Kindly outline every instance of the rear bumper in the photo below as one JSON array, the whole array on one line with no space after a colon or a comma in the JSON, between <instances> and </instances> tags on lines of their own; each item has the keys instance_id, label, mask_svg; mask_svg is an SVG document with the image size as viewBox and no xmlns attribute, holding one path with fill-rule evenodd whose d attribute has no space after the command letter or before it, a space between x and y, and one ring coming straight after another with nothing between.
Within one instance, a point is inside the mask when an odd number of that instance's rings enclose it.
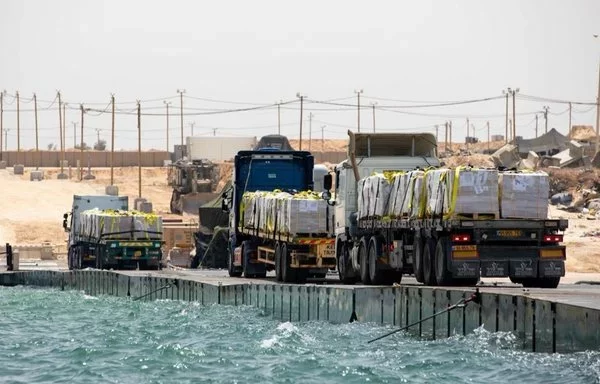
<instances>
[{"instance_id":1,"label":"rear bumper","mask_svg":"<svg viewBox=\"0 0 600 384\"><path fill-rule=\"evenodd\" d=\"M566 248L562 246L549 247L478 247L478 258L466 260L462 259L453 259L450 264L450 269L454 278L498 277L529 278L560 277L565 275L565 257L559 257L566 254Z\"/></svg>"}]
</instances>

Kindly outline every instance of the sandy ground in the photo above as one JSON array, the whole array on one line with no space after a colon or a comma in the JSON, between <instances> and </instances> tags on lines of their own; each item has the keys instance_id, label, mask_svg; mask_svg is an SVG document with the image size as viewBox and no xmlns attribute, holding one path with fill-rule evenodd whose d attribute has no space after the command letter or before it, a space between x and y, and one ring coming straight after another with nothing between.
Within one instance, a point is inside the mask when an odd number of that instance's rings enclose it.
<instances>
[{"instance_id":1,"label":"sandy ground","mask_svg":"<svg viewBox=\"0 0 600 384\"><path fill-rule=\"evenodd\" d=\"M74 170L71 180L56 180L58 169L44 169L46 179L41 182L29 181L30 168L21 176L13 175L12 169L0 170L0 244L9 243L17 245L39 245L45 243L51 244L57 253L61 254L65 252L66 235L62 228L62 215L70 210L73 194L103 194L105 186L110 184L110 168L97 168L92 173L96 176L96 180L78 181ZM586 219L578 214L562 211L550 206L550 218L569 218L569 227L565 235L565 242L568 248L567 270L573 272L600 272L600 236L584 236L585 233L600 229L600 221ZM171 189L167 185L166 168L143 168L142 173L142 196L150 200L156 212L168 218L181 217L168 214L171 195ZM120 194L130 196L130 206L133 206L133 200L138 194L138 167L128 167L114 169L115 184L119 187ZM221 172L222 179L232 174L229 166ZM326 143L333 149L342 142ZM447 163L460 163L462 159L453 159Z\"/></svg>"}]
</instances>

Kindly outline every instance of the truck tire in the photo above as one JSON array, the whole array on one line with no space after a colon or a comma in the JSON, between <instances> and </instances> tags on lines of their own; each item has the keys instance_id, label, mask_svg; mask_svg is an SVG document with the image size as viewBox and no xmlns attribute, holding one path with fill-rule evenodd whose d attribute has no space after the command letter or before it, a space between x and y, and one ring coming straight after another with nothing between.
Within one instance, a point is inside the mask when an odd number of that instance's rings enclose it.
<instances>
[{"instance_id":1,"label":"truck tire","mask_svg":"<svg viewBox=\"0 0 600 384\"><path fill-rule=\"evenodd\" d=\"M553 289L558 287L561 278L559 277L547 277L543 278L538 278L538 282L537 286L540 288L548 288Z\"/></svg>"},{"instance_id":2,"label":"truck tire","mask_svg":"<svg viewBox=\"0 0 600 384\"><path fill-rule=\"evenodd\" d=\"M282 243L280 250L281 257L282 263L282 281L288 283L293 283L297 281L297 271L291 267L291 263L289 251L286 243Z\"/></svg>"},{"instance_id":3,"label":"truck tire","mask_svg":"<svg viewBox=\"0 0 600 384\"><path fill-rule=\"evenodd\" d=\"M358 280L353 271L351 273L351 264L349 254L349 247L347 242L343 242L338 248L340 250L337 256L337 265L338 273L341 283L346 284L355 284Z\"/></svg>"},{"instance_id":4,"label":"truck tire","mask_svg":"<svg viewBox=\"0 0 600 384\"><path fill-rule=\"evenodd\" d=\"M424 283L423 272L423 242L421 237L414 236L413 245L413 266L415 278L417 282Z\"/></svg>"},{"instance_id":5,"label":"truck tire","mask_svg":"<svg viewBox=\"0 0 600 384\"><path fill-rule=\"evenodd\" d=\"M278 241L275 246L275 271L276 281L281 282L282 280L282 266L281 249L281 245Z\"/></svg>"},{"instance_id":6,"label":"truck tire","mask_svg":"<svg viewBox=\"0 0 600 384\"><path fill-rule=\"evenodd\" d=\"M364 236L360 241L358 254L360 270L360 279L363 284L368 285L371 283L370 278L368 256L368 245L367 240Z\"/></svg>"},{"instance_id":7,"label":"truck tire","mask_svg":"<svg viewBox=\"0 0 600 384\"><path fill-rule=\"evenodd\" d=\"M445 286L452 285L453 279L448 267L448 256L447 252L449 245L449 238L445 236L439 239L436 245L435 252L435 279L438 286Z\"/></svg>"},{"instance_id":8,"label":"truck tire","mask_svg":"<svg viewBox=\"0 0 600 384\"><path fill-rule=\"evenodd\" d=\"M242 271L237 270L233 263L234 257L233 252L234 254L234 249L233 245L230 241L229 244L229 249L227 261L228 267L228 273L230 277L240 277L242 273Z\"/></svg>"},{"instance_id":9,"label":"truck tire","mask_svg":"<svg viewBox=\"0 0 600 384\"><path fill-rule=\"evenodd\" d=\"M369 279L371 284L378 285L384 284L386 279L386 272L388 272L378 268L377 261L382 252L381 245L381 240L375 236L372 236L369 242L368 253L368 265Z\"/></svg>"},{"instance_id":10,"label":"truck tire","mask_svg":"<svg viewBox=\"0 0 600 384\"><path fill-rule=\"evenodd\" d=\"M437 282L435 276L435 261L434 259L436 244L435 240L431 238L427 238L424 243L423 254L422 261L423 259L423 281L425 285L432 286L436 286Z\"/></svg>"},{"instance_id":11,"label":"truck tire","mask_svg":"<svg viewBox=\"0 0 600 384\"><path fill-rule=\"evenodd\" d=\"M95 249L95 254L96 258L95 263L96 261L96 269L101 270L105 269L104 268L103 251L102 246L98 245L97 245Z\"/></svg>"}]
</instances>

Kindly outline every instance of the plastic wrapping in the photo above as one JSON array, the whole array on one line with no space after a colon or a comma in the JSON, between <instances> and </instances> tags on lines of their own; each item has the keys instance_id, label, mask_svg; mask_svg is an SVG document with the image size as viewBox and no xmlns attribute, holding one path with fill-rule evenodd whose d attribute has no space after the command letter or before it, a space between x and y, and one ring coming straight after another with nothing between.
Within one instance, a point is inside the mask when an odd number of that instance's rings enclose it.
<instances>
[{"instance_id":1,"label":"plastic wrapping","mask_svg":"<svg viewBox=\"0 0 600 384\"><path fill-rule=\"evenodd\" d=\"M154 239L161 238L162 228L162 217L154 214L150 214L136 211L106 210L93 209L81 212L80 216L78 234L83 237L94 240L107 239Z\"/></svg>"},{"instance_id":2,"label":"plastic wrapping","mask_svg":"<svg viewBox=\"0 0 600 384\"><path fill-rule=\"evenodd\" d=\"M382 174L376 174L363 179L364 184L361 190L359 183L359 200L362 200L361 210L359 210L359 218L374 217L385 217L388 213L388 208L390 197L391 185L386 176Z\"/></svg>"},{"instance_id":3,"label":"plastic wrapping","mask_svg":"<svg viewBox=\"0 0 600 384\"><path fill-rule=\"evenodd\" d=\"M511 172L499 173L499 199L501 218L547 219L548 214L549 176L545 172L523 173Z\"/></svg>"}]
</instances>

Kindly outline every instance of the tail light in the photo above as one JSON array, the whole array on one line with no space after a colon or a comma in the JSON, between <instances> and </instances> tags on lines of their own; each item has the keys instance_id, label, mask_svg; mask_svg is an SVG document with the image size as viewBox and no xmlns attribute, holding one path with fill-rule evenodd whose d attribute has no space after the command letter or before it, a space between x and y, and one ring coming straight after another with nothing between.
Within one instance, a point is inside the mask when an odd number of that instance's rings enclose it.
<instances>
[{"instance_id":1,"label":"tail light","mask_svg":"<svg viewBox=\"0 0 600 384\"><path fill-rule=\"evenodd\" d=\"M453 234L451 238L453 243L463 243L470 242L471 240L471 235L467 233L463 233L465 234Z\"/></svg>"},{"instance_id":2,"label":"tail light","mask_svg":"<svg viewBox=\"0 0 600 384\"><path fill-rule=\"evenodd\" d=\"M543 242L548 243L558 243L563 242L563 235L553 234L548 234L543 236Z\"/></svg>"},{"instance_id":3,"label":"tail light","mask_svg":"<svg viewBox=\"0 0 600 384\"><path fill-rule=\"evenodd\" d=\"M384 244L383 247L384 252L390 252L388 253L394 252L395 248L394 244L392 243L388 244Z\"/></svg>"}]
</instances>

